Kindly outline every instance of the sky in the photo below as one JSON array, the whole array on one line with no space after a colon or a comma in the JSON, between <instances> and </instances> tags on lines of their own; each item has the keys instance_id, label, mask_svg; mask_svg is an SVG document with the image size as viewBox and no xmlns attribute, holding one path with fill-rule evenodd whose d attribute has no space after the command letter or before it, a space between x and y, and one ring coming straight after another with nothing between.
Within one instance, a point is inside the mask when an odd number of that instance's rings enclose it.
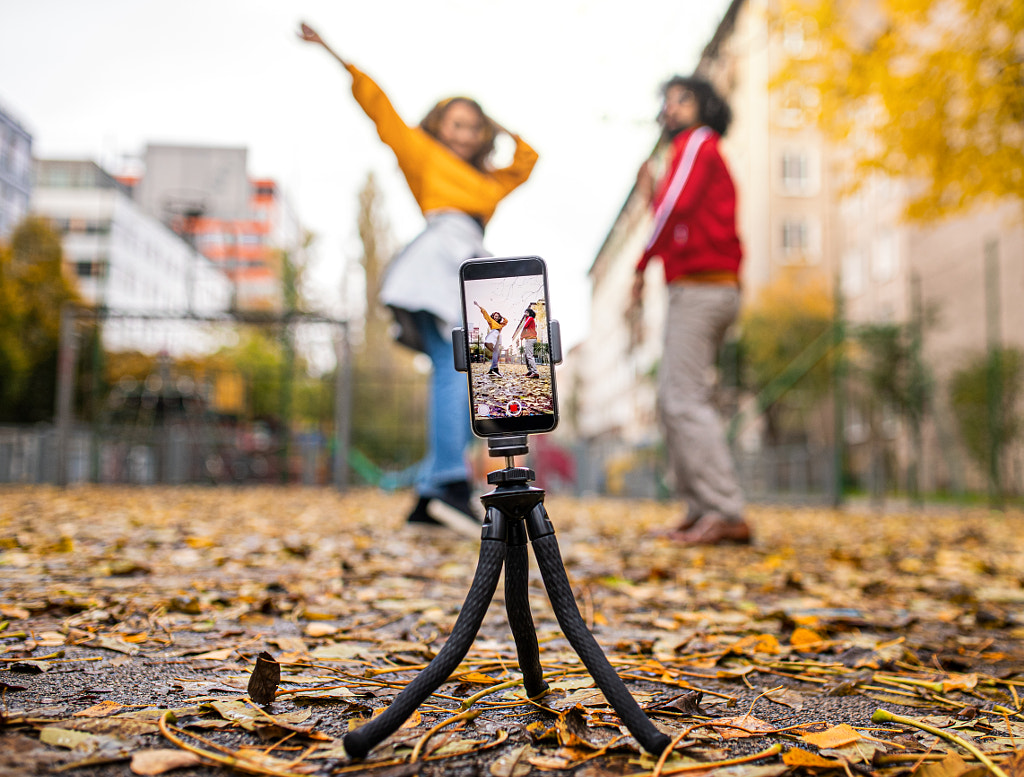
<instances>
[{"instance_id":1,"label":"sky","mask_svg":"<svg viewBox=\"0 0 1024 777\"><path fill-rule=\"evenodd\" d=\"M498 256L539 255L549 264L552 316L560 321L566 350L587 335L589 311L588 271L657 136L658 85L673 74L691 72L728 6L728 0L695 3L679 0L533 0L366 0L356 3L333 0L154 0L0 0L0 103L32 133L36 158L92 159L116 174L142 156L147 143L247 147L250 176L275 178L315 240L311 257L309 295L326 311L346 316L341 286L361 254L356 227L357 196L371 171L380 185L396 250L419 232L424 222L391 155L351 96L349 75L321 48L297 39L299 21L310 23L337 52L373 76L408 123L415 125L438 99L459 93L476 98L493 118L528 141L541 155L532 178L503 201L487 230L485 245Z\"/></svg>"}]
</instances>

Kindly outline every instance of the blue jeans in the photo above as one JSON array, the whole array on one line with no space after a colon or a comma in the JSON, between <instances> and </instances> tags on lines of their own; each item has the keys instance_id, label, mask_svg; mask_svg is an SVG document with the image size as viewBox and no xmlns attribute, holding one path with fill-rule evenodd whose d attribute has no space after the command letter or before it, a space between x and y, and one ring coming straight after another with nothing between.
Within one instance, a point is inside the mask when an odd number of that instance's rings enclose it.
<instances>
[{"instance_id":1,"label":"blue jeans","mask_svg":"<svg viewBox=\"0 0 1024 777\"><path fill-rule=\"evenodd\" d=\"M501 336L500 332L493 346L492 357L490 368L492 369L496 369L498 365L498 361L501 353Z\"/></svg>"},{"instance_id":2,"label":"blue jeans","mask_svg":"<svg viewBox=\"0 0 1024 777\"><path fill-rule=\"evenodd\" d=\"M440 495L443 484L469 479L464 453L472 434L470 426L467 379L465 375L455 371L450 333L442 333L439 328L440 321L429 312L419 311L413 314L415 325L422 338L425 350L433 365L430 388L427 424L427 453L421 464L416 480L416 491L421 496L432 497Z\"/></svg>"}]
</instances>

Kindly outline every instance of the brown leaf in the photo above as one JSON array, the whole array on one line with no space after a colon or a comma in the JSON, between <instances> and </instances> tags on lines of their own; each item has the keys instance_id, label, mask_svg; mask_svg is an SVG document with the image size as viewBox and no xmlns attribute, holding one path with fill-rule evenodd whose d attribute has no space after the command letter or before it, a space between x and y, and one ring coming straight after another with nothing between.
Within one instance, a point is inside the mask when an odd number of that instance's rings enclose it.
<instances>
[{"instance_id":1,"label":"brown leaf","mask_svg":"<svg viewBox=\"0 0 1024 777\"><path fill-rule=\"evenodd\" d=\"M703 696L703 691L693 690L674 697L665 702L657 705L656 709L674 710L689 716L702 716L707 717L708 713L700 706L700 702Z\"/></svg>"},{"instance_id":2,"label":"brown leaf","mask_svg":"<svg viewBox=\"0 0 1024 777\"><path fill-rule=\"evenodd\" d=\"M257 703L263 705L269 704L274 701L277 688L280 682L280 666L270 654L264 651L259 654L254 668L249 680L247 689L250 697Z\"/></svg>"},{"instance_id":3,"label":"brown leaf","mask_svg":"<svg viewBox=\"0 0 1024 777\"><path fill-rule=\"evenodd\" d=\"M576 706L564 713L560 714L556 722L559 744L570 748L583 747L594 749L601 747L592 741L593 735L587 724L582 707Z\"/></svg>"},{"instance_id":4,"label":"brown leaf","mask_svg":"<svg viewBox=\"0 0 1024 777\"><path fill-rule=\"evenodd\" d=\"M731 739L760 736L766 733L775 731L775 727L766 722L747 714L739 717L723 718L714 719L711 723L720 736L726 739Z\"/></svg>"},{"instance_id":5,"label":"brown leaf","mask_svg":"<svg viewBox=\"0 0 1024 777\"><path fill-rule=\"evenodd\" d=\"M185 768L202 764L202 759L196 754L181 749L161 748L138 751L133 754L130 765L131 771L136 774L143 775L159 775L174 769Z\"/></svg>"}]
</instances>

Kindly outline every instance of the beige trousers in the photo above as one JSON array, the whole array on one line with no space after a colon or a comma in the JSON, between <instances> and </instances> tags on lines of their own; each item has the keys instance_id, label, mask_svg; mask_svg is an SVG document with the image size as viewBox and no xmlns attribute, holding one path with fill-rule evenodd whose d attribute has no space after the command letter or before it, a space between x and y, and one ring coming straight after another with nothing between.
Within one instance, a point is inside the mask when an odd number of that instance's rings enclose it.
<instances>
[{"instance_id":1,"label":"beige trousers","mask_svg":"<svg viewBox=\"0 0 1024 777\"><path fill-rule=\"evenodd\" d=\"M678 495L687 502L690 516L716 512L731 520L742 520L744 503L721 419L712 401L714 368L718 352L727 329L737 317L741 292L733 286L670 284L663 357L659 371L658 403Z\"/></svg>"}]
</instances>

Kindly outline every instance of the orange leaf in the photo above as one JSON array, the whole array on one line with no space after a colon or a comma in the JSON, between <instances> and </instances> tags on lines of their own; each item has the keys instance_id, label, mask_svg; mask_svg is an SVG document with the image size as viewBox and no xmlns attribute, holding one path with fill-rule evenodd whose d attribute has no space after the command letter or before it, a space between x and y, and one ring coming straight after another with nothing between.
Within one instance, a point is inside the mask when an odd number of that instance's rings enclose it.
<instances>
[{"instance_id":1,"label":"orange leaf","mask_svg":"<svg viewBox=\"0 0 1024 777\"><path fill-rule=\"evenodd\" d=\"M498 682L495 678L483 673L475 671L472 671L457 675L457 679L466 682L479 684L492 685Z\"/></svg>"},{"instance_id":2,"label":"orange leaf","mask_svg":"<svg viewBox=\"0 0 1024 777\"><path fill-rule=\"evenodd\" d=\"M809 628L801 627L797 627L794 631L790 638L790 643L796 650L805 650L819 646L823 641L822 637L815 631Z\"/></svg>"},{"instance_id":3,"label":"orange leaf","mask_svg":"<svg viewBox=\"0 0 1024 777\"><path fill-rule=\"evenodd\" d=\"M861 734L847 724L841 724L822 732L804 734L802 738L805 742L820 748L839 748L853 743L863 738Z\"/></svg>"},{"instance_id":4,"label":"orange leaf","mask_svg":"<svg viewBox=\"0 0 1024 777\"><path fill-rule=\"evenodd\" d=\"M108 700L104 701L74 713L73 717L93 717L97 718L112 715L125 709L124 705Z\"/></svg>"},{"instance_id":5,"label":"orange leaf","mask_svg":"<svg viewBox=\"0 0 1024 777\"><path fill-rule=\"evenodd\" d=\"M817 754L809 752L800 748L792 748L782 755L783 762L788 766L793 767L824 768L843 768L844 762L840 760L827 759Z\"/></svg>"}]
</instances>

